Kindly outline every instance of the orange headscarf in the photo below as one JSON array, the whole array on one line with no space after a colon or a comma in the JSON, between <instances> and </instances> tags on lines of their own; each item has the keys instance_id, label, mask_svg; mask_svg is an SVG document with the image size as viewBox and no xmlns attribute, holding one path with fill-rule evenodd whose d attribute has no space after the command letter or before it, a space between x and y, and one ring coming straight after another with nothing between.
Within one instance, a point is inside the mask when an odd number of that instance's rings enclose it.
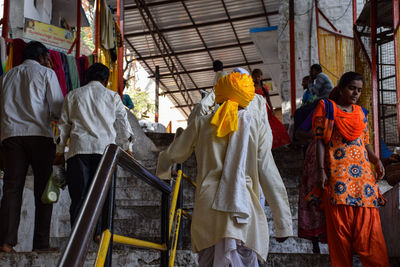
<instances>
[{"instance_id":1,"label":"orange headscarf","mask_svg":"<svg viewBox=\"0 0 400 267\"><path fill-rule=\"evenodd\" d=\"M338 109L336 103L330 100L325 99L320 101L317 107L314 112L313 119L313 129L314 129L316 138L322 138L326 144L329 142L332 135L333 127L335 126L344 138L349 141L353 141L357 139L361 134L364 130L367 125L367 118L365 113L361 107L357 105L353 105L353 112L347 113L342 111Z\"/></svg>"},{"instance_id":2,"label":"orange headscarf","mask_svg":"<svg viewBox=\"0 0 400 267\"><path fill-rule=\"evenodd\" d=\"M223 103L218 109L216 113L213 116L210 123L217 127L217 136L221 137L225 136L234 131L238 130L238 108L239 106L243 108L247 107L251 100L253 100L255 94L254 83L250 75L234 72L220 78L214 88L215 90L215 103Z\"/></svg>"}]
</instances>

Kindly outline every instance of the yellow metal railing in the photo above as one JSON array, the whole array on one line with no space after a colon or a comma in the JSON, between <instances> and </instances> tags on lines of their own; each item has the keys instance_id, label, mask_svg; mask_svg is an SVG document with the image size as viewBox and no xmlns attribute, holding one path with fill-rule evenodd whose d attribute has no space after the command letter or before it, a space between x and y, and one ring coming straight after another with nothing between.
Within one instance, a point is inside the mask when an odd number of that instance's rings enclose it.
<instances>
[{"instance_id":1,"label":"yellow metal railing","mask_svg":"<svg viewBox=\"0 0 400 267\"><path fill-rule=\"evenodd\" d=\"M183 174L182 170L178 170L174 188L172 195L171 205L169 215L168 236L170 243L170 249L165 243L161 244L138 239L119 235L113 234L107 229L103 232L94 266L99 267L103 267L106 259L108 249L110 244L111 236L112 235L114 243L129 245L142 248L153 249L161 251L166 251L170 250L169 263L169 267L173 267L175 259L180 227L181 219L182 215L190 219L192 216L186 211L181 208L176 209L180 189L181 191L182 177L193 186L196 187L196 183L190 179L188 175Z\"/></svg>"},{"instance_id":2,"label":"yellow metal railing","mask_svg":"<svg viewBox=\"0 0 400 267\"><path fill-rule=\"evenodd\" d=\"M171 232L173 223L175 216L176 206L179 194L180 186L181 186L182 170L178 170L178 174L176 179L175 186L173 191L173 195L171 204L169 222L169 229L168 234L169 232L169 239L171 236Z\"/></svg>"}]
</instances>

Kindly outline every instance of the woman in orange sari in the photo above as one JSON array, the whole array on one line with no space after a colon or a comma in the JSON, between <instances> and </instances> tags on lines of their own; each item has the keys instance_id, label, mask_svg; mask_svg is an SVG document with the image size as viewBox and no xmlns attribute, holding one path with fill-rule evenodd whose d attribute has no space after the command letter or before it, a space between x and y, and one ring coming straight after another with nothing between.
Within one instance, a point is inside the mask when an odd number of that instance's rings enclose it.
<instances>
[{"instance_id":1,"label":"woman in orange sari","mask_svg":"<svg viewBox=\"0 0 400 267\"><path fill-rule=\"evenodd\" d=\"M360 74L353 72L347 72L341 78L338 85L338 96L336 102L324 99L320 101L313 115L313 129L317 144L317 169L320 185L324 189L323 198L327 228L327 235L330 257L332 266L352 266L352 256L354 251L358 254L364 267L369 266L389 266L386 247L381 227L378 207L383 205L385 201L382 197L376 182L384 176L384 168L381 161L374 153L370 147L366 111L356 104L360 96L363 85L363 80ZM373 173L370 162L374 163L377 175Z\"/></svg>"},{"instance_id":2,"label":"woman in orange sari","mask_svg":"<svg viewBox=\"0 0 400 267\"><path fill-rule=\"evenodd\" d=\"M266 98L266 103L267 101L266 107L268 116L268 120L272 131L273 136L273 140L272 149L285 145L290 143L290 138L288 134L286 129L282 123L274 114L273 109L268 90L268 88L263 86L262 83L263 78L262 75L262 71L259 69L254 69L252 73L252 77L255 85L255 93L261 95Z\"/></svg>"}]
</instances>

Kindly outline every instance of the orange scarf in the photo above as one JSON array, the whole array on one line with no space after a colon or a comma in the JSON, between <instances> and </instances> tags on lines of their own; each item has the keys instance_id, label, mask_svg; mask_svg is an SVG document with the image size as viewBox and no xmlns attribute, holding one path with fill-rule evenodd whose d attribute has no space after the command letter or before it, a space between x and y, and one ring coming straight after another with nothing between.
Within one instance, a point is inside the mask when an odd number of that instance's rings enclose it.
<instances>
[{"instance_id":1,"label":"orange scarf","mask_svg":"<svg viewBox=\"0 0 400 267\"><path fill-rule=\"evenodd\" d=\"M359 105L353 105L353 111L349 113L342 111L337 107L336 103L330 100L325 99L320 101L314 112L313 119L313 129L314 129L316 138L322 138L326 144L330 141L332 134L334 126L337 128L340 133L345 139L349 141L353 141L357 139L363 132L367 125L367 111L362 109Z\"/></svg>"},{"instance_id":2,"label":"orange scarf","mask_svg":"<svg viewBox=\"0 0 400 267\"><path fill-rule=\"evenodd\" d=\"M361 107L357 105L353 105L353 110L350 114L339 109L336 110L338 111L335 117L335 125L339 131L346 140L353 141L357 139L362 133L365 129L367 125L367 121L366 116L363 112Z\"/></svg>"}]
</instances>

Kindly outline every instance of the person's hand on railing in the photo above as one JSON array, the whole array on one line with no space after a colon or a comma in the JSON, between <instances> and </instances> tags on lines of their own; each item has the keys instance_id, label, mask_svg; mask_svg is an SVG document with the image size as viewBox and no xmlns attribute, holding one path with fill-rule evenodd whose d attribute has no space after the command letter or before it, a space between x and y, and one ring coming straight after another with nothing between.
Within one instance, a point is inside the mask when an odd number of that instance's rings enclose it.
<instances>
[{"instance_id":1,"label":"person's hand on railing","mask_svg":"<svg viewBox=\"0 0 400 267\"><path fill-rule=\"evenodd\" d=\"M171 168L171 177L177 177L178 174L176 169L175 168Z\"/></svg>"},{"instance_id":2,"label":"person's hand on railing","mask_svg":"<svg viewBox=\"0 0 400 267\"><path fill-rule=\"evenodd\" d=\"M124 151L129 154L132 158L134 158L133 154L129 149Z\"/></svg>"},{"instance_id":3,"label":"person's hand on railing","mask_svg":"<svg viewBox=\"0 0 400 267\"><path fill-rule=\"evenodd\" d=\"M53 165L65 165L65 160L64 153L57 153L54 158L53 163Z\"/></svg>"}]
</instances>

